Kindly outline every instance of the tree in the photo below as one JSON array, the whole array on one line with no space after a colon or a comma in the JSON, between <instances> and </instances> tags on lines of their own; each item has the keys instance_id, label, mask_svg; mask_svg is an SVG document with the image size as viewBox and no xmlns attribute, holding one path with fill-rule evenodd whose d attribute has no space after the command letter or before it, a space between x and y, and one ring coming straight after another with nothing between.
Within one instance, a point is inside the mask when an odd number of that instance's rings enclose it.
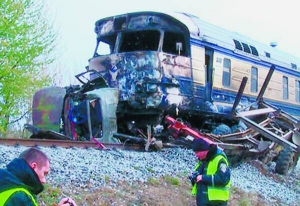
<instances>
[{"instance_id":1,"label":"tree","mask_svg":"<svg viewBox=\"0 0 300 206\"><path fill-rule=\"evenodd\" d=\"M0 0L0 89L0 134L4 135L8 127L8 123L22 115L27 109L31 107L32 96L36 90L42 87L47 86L51 83L51 76L49 70L51 64L55 58L53 55L57 37L50 20L47 16L46 8L44 0Z\"/></svg>"}]
</instances>

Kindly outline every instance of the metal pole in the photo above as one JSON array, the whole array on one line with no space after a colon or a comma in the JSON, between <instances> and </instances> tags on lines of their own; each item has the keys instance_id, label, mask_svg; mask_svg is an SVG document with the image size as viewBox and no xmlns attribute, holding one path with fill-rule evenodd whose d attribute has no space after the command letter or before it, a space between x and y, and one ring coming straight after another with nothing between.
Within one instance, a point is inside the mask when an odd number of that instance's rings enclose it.
<instances>
[{"instance_id":1,"label":"metal pole","mask_svg":"<svg viewBox=\"0 0 300 206\"><path fill-rule=\"evenodd\" d=\"M259 95L258 95L256 100L257 102L262 100L263 98L263 96L270 80L275 69L275 65L271 65L271 66L269 70L268 75L267 75L263 85L260 91Z\"/></svg>"},{"instance_id":2,"label":"metal pole","mask_svg":"<svg viewBox=\"0 0 300 206\"><path fill-rule=\"evenodd\" d=\"M247 77L243 77L239 90L235 99L235 101L232 108L231 113L232 116L234 116L236 111L236 107L237 107L240 101L246 85L248 79Z\"/></svg>"}]
</instances>

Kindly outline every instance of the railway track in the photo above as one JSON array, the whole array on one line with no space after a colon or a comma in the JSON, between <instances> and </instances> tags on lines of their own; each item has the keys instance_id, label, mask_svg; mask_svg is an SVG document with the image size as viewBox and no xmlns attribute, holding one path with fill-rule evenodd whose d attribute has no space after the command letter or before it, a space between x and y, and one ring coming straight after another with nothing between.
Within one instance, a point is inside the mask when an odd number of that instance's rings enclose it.
<instances>
[{"instance_id":1,"label":"railway track","mask_svg":"<svg viewBox=\"0 0 300 206\"><path fill-rule=\"evenodd\" d=\"M54 147L73 148L84 148L105 149L110 149L115 148L127 150L141 150L144 148L140 145L136 144L129 144L107 143L101 143L97 140L95 139L92 141L78 141L64 140L42 139L33 139L13 138L0 138L0 145L15 146L19 146L17 145L29 147L36 146Z\"/></svg>"}]
</instances>

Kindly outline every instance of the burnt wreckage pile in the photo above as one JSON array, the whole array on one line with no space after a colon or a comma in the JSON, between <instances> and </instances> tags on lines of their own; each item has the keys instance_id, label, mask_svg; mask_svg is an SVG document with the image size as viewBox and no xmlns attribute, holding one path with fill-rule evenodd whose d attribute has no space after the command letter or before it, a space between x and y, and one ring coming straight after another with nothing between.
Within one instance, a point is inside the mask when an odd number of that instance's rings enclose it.
<instances>
[{"instance_id":1,"label":"burnt wreckage pile","mask_svg":"<svg viewBox=\"0 0 300 206\"><path fill-rule=\"evenodd\" d=\"M76 76L83 86L55 87L45 88L34 94L32 115L33 119L33 125L26 124L25 128L32 132L31 138L44 138L80 141L93 141L107 143L132 143L144 145L145 150L177 146L189 147L195 138L203 138L210 142L218 145L225 150L231 160L246 157L258 157L266 164L271 161L276 161L276 173L287 174L297 163L300 151L299 147L300 143L299 120L285 112L280 110L264 101L263 96L269 81L275 68L272 66L256 101L247 107L239 108L239 102L246 84L247 78L243 80L229 116L219 118L212 112L203 113L210 122L209 127L195 128L196 124L185 115L180 116L180 110L177 116L164 110L157 118L159 124L153 125L148 124L143 127L137 127L134 121L126 121L126 128L123 123L124 115L118 105L119 94L117 89L107 87L107 82L98 72L89 70ZM85 75L94 76L93 81L89 80Z\"/></svg>"}]
</instances>

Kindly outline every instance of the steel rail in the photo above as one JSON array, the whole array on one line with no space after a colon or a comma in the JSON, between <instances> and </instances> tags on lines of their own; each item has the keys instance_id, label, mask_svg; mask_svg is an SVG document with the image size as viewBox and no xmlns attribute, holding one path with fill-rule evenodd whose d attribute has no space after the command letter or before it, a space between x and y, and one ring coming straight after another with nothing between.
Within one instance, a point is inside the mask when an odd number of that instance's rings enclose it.
<instances>
[{"instance_id":1,"label":"steel rail","mask_svg":"<svg viewBox=\"0 0 300 206\"><path fill-rule=\"evenodd\" d=\"M142 146L137 144L133 144L111 143L101 143L104 147L105 148L100 147L97 143L98 142L88 141L78 141L64 140L42 139L34 139L14 138L0 138L0 145L14 146L18 146L19 145L29 147L38 146L53 147L74 148L85 148L104 149L102 150L115 148L127 150L143 150Z\"/></svg>"}]
</instances>

